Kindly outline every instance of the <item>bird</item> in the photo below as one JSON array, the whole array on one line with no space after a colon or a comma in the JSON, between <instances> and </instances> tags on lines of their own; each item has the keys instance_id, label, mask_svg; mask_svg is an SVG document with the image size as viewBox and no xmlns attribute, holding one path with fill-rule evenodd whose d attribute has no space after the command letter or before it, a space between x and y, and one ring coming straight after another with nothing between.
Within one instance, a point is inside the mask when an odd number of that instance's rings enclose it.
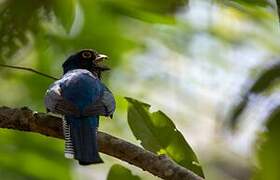
<instances>
[{"instance_id":1,"label":"bird","mask_svg":"<svg viewBox=\"0 0 280 180\"><path fill-rule=\"evenodd\" d=\"M116 107L115 99L111 91L101 82L102 73L111 69L102 63L107 57L106 55L100 54L96 51L92 49L83 49L69 56L62 65L63 69L63 76L52 84L50 86L47 90L45 96L45 106L48 112L61 115L63 116L63 129L65 140L65 147L64 154L66 158L77 159L80 165L87 165L103 163L103 161L98 153L97 132L99 124L99 117L103 116L112 118Z\"/></svg>"}]
</instances>

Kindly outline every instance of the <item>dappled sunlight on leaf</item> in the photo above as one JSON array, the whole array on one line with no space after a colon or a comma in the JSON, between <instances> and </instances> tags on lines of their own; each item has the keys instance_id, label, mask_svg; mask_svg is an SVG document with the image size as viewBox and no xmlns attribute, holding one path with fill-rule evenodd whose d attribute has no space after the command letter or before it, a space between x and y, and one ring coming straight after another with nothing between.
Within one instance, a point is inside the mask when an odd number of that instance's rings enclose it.
<instances>
[{"instance_id":1,"label":"dappled sunlight on leaf","mask_svg":"<svg viewBox=\"0 0 280 180\"><path fill-rule=\"evenodd\" d=\"M151 151L155 153L159 153L166 152L166 156L167 155L176 162L186 168L191 170L197 174L203 177L204 176L201 167L193 163L193 161L199 163L195 154L180 132L176 128L172 120L163 113L159 111L152 113L149 112L150 105L141 102L131 98L126 98L129 103L128 112L128 122L131 129L135 137L141 141L141 145L146 149ZM153 123L157 121L160 122Z\"/></svg>"}]
</instances>

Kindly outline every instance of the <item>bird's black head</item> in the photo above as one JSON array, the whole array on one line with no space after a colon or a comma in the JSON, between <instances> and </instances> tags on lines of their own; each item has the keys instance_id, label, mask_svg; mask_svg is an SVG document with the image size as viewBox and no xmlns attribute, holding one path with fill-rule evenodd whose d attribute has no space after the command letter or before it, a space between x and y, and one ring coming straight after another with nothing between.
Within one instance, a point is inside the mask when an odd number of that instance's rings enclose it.
<instances>
[{"instance_id":1,"label":"bird's black head","mask_svg":"<svg viewBox=\"0 0 280 180\"><path fill-rule=\"evenodd\" d=\"M103 60L107 59L107 57L108 56L97 53L95 50L90 49L86 49L80 51L75 54L70 56L63 64L63 68L64 74L71 70L78 69L84 69L88 70L94 74L95 74L100 78L103 71L109 70L111 69L103 65L102 64Z\"/></svg>"}]
</instances>

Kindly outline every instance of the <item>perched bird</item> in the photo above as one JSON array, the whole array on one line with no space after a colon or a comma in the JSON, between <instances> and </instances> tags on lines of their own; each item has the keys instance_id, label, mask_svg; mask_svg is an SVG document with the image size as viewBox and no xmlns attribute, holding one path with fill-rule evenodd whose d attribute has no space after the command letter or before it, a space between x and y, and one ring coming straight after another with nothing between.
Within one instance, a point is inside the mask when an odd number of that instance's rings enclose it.
<instances>
[{"instance_id":1,"label":"perched bird","mask_svg":"<svg viewBox=\"0 0 280 180\"><path fill-rule=\"evenodd\" d=\"M78 160L80 165L86 165L98 163L102 163L103 162L98 153L97 136L97 130L99 123L99 116L103 116L112 117L115 109L115 100L111 92L101 81L101 73L110 69L102 64L102 61L108 57L98 53L91 49L85 49L69 57L63 64L63 74L62 78L53 83L46 92L45 99L45 105L48 111L54 113L64 115L63 123L63 127L65 139L65 158L74 158Z\"/></svg>"}]
</instances>

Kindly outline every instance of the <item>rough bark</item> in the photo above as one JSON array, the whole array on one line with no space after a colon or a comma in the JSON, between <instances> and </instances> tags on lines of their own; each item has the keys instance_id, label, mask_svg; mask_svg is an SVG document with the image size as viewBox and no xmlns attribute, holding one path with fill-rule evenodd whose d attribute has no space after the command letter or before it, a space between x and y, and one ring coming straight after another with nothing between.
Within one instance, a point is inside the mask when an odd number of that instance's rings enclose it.
<instances>
[{"instance_id":1,"label":"rough bark","mask_svg":"<svg viewBox=\"0 0 280 180\"><path fill-rule=\"evenodd\" d=\"M103 153L117 158L127 162L153 174L153 175L163 178L161 179L184 180L202 180L202 178L196 175L190 171L178 165L167 157L161 155L157 155L144 149L140 147L110 135L103 132L98 132L99 151ZM62 125L62 121L60 118L43 113L34 112L26 107L18 108L0 107L0 128L6 128L24 131L36 132L44 135L53 137L63 139Z\"/></svg>"}]
</instances>

